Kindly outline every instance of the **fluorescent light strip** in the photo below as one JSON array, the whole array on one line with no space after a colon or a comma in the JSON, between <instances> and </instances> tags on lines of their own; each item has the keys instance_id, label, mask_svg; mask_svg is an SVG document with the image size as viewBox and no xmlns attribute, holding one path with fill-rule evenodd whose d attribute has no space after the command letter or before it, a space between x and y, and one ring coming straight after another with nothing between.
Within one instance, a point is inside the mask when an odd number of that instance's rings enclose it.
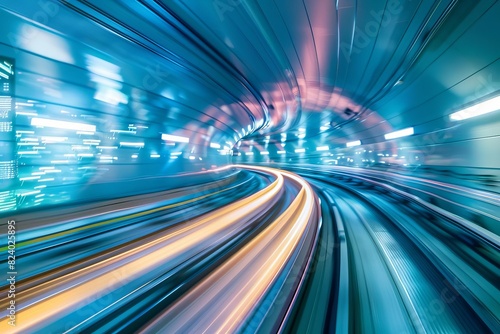
<instances>
[{"instance_id":1,"label":"fluorescent light strip","mask_svg":"<svg viewBox=\"0 0 500 334\"><path fill-rule=\"evenodd\" d=\"M40 176L29 176L27 177L23 177L19 178L20 181L35 180L40 179Z\"/></svg>"},{"instance_id":2,"label":"fluorescent light strip","mask_svg":"<svg viewBox=\"0 0 500 334\"><path fill-rule=\"evenodd\" d=\"M32 107L35 105L32 103L18 102L14 103L17 105L15 106L25 106Z\"/></svg>"},{"instance_id":3,"label":"fluorescent light strip","mask_svg":"<svg viewBox=\"0 0 500 334\"><path fill-rule=\"evenodd\" d=\"M305 149L303 148L298 148L300 149L295 149L295 153L304 153L305 151Z\"/></svg>"},{"instance_id":4,"label":"fluorescent light strip","mask_svg":"<svg viewBox=\"0 0 500 334\"><path fill-rule=\"evenodd\" d=\"M16 115L31 116L38 116L38 113L34 112L28 112L20 111L16 111Z\"/></svg>"},{"instance_id":5,"label":"fluorescent light strip","mask_svg":"<svg viewBox=\"0 0 500 334\"><path fill-rule=\"evenodd\" d=\"M55 178L47 178L43 179L40 179L36 182L50 182L55 180Z\"/></svg>"},{"instance_id":6,"label":"fluorescent light strip","mask_svg":"<svg viewBox=\"0 0 500 334\"><path fill-rule=\"evenodd\" d=\"M327 151L329 150L329 146L320 146L316 148L318 152L319 151Z\"/></svg>"},{"instance_id":7,"label":"fluorescent light strip","mask_svg":"<svg viewBox=\"0 0 500 334\"><path fill-rule=\"evenodd\" d=\"M163 140L176 142L189 143L189 138L180 136L173 135L167 134L162 134L161 139Z\"/></svg>"},{"instance_id":8,"label":"fluorescent light strip","mask_svg":"<svg viewBox=\"0 0 500 334\"><path fill-rule=\"evenodd\" d=\"M451 114L450 116L450 120L455 121L459 121L478 116L489 113L495 111L500 110L500 96L498 96L479 103Z\"/></svg>"},{"instance_id":9,"label":"fluorescent light strip","mask_svg":"<svg viewBox=\"0 0 500 334\"><path fill-rule=\"evenodd\" d=\"M20 195L18 196L27 196L39 194L42 191L38 190L33 190L35 191L30 191L18 194Z\"/></svg>"},{"instance_id":10,"label":"fluorescent light strip","mask_svg":"<svg viewBox=\"0 0 500 334\"><path fill-rule=\"evenodd\" d=\"M111 129L113 130L110 130L110 132L115 133L134 134L136 134L136 131L131 130L127 130Z\"/></svg>"},{"instance_id":11,"label":"fluorescent light strip","mask_svg":"<svg viewBox=\"0 0 500 334\"><path fill-rule=\"evenodd\" d=\"M120 142L120 146L127 147L144 147L144 142Z\"/></svg>"},{"instance_id":12,"label":"fluorescent light strip","mask_svg":"<svg viewBox=\"0 0 500 334\"><path fill-rule=\"evenodd\" d=\"M221 147L221 145L216 143L210 143L210 147L213 148L220 149Z\"/></svg>"},{"instance_id":13,"label":"fluorescent light strip","mask_svg":"<svg viewBox=\"0 0 500 334\"><path fill-rule=\"evenodd\" d=\"M386 140L394 139L407 136L410 136L414 134L414 128L412 127L408 127L410 128L407 128L393 132L384 135L384 136Z\"/></svg>"},{"instance_id":14,"label":"fluorescent light strip","mask_svg":"<svg viewBox=\"0 0 500 334\"><path fill-rule=\"evenodd\" d=\"M346 143L346 147L353 147L361 145L361 141L359 140L355 141L354 141Z\"/></svg>"},{"instance_id":15,"label":"fluorescent light strip","mask_svg":"<svg viewBox=\"0 0 500 334\"><path fill-rule=\"evenodd\" d=\"M259 153L262 155L269 155L269 152L267 151L263 151Z\"/></svg>"},{"instance_id":16,"label":"fluorescent light strip","mask_svg":"<svg viewBox=\"0 0 500 334\"><path fill-rule=\"evenodd\" d=\"M12 73L11 73L11 69L3 64L1 62L0 64L0 68L4 70L6 73L10 74L14 74Z\"/></svg>"},{"instance_id":17,"label":"fluorescent light strip","mask_svg":"<svg viewBox=\"0 0 500 334\"><path fill-rule=\"evenodd\" d=\"M95 125L80 123L64 121L48 119L40 118L31 118L31 126L43 127L56 128L68 130L86 131L93 132L97 130Z\"/></svg>"},{"instance_id":18,"label":"fluorescent light strip","mask_svg":"<svg viewBox=\"0 0 500 334\"><path fill-rule=\"evenodd\" d=\"M284 150L278 150L277 153L280 154L284 154L287 152Z\"/></svg>"}]
</instances>

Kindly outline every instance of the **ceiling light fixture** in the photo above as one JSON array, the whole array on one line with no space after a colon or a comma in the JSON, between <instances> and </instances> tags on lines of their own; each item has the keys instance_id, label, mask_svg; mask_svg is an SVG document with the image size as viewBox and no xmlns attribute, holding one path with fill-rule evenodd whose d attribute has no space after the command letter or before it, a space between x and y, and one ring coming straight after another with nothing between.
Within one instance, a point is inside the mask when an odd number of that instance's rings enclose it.
<instances>
[{"instance_id":1,"label":"ceiling light fixture","mask_svg":"<svg viewBox=\"0 0 500 334\"><path fill-rule=\"evenodd\" d=\"M329 150L329 146L320 146L316 148L318 152L319 151L327 151Z\"/></svg>"},{"instance_id":2,"label":"ceiling light fixture","mask_svg":"<svg viewBox=\"0 0 500 334\"><path fill-rule=\"evenodd\" d=\"M346 143L346 147L353 147L361 145L361 141L359 140L355 140L357 141L354 141Z\"/></svg>"},{"instance_id":3,"label":"ceiling light fixture","mask_svg":"<svg viewBox=\"0 0 500 334\"><path fill-rule=\"evenodd\" d=\"M473 105L464 109L458 111L450 115L450 121L459 121L478 116L489 113L495 111L500 110L500 95L495 97L487 100Z\"/></svg>"},{"instance_id":4,"label":"ceiling light fixture","mask_svg":"<svg viewBox=\"0 0 500 334\"><path fill-rule=\"evenodd\" d=\"M385 134L384 136L386 140L394 139L402 137L410 136L414 134L414 128L412 127L408 127L410 128L407 128L393 132Z\"/></svg>"},{"instance_id":5,"label":"ceiling light fixture","mask_svg":"<svg viewBox=\"0 0 500 334\"><path fill-rule=\"evenodd\" d=\"M162 134L161 137L162 140L169 141L185 143L189 143L189 138L180 136L173 135L167 134Z\"/></svg>"}]
</instances>

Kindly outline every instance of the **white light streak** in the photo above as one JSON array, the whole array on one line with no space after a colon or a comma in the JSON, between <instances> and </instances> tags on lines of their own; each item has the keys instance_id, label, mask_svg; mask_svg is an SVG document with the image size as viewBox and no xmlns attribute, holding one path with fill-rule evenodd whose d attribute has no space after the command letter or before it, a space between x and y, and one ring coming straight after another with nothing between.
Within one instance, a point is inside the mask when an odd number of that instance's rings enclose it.
<instances>
[{"instance_id":1,"label":"white light streak","mask_svg":"<svg viewBox=\"0 0 500 334\"><path fill-rule=\"evenodd\" d=\"M40 118L31 118L31 126L43 127L56 128L68 130L87 131L92 132L96 132L96 126L89 124L56 120Z\"/></svg>"},{"instance_id":2,"label":"white light streak","mask_svg":"<svg viewBox=\"0 0 500 334\"><path fill-rule=\"evenodd\" d=\"M467 119L485 114L499 110L500 110L500 95L490 99L476 104L464 109L458 111L450 115L450 120L455 121L459 121Z\"/></svg>"},{"instance_id":3,"label":"white light streak","mask_svg":"<svg viewBox=\"0 0 500 334\"><path fill-rule=\"evenodd\" d=\"M221 148L221 145L216 143L210 143L210 147L212 148L219 149Z\"/></svg>"},{"instance_id":4,"label":"white light streak","mask_svg":"<svg viewBox=\"0 0 500 334\"><path fill-rule=\"evenodd\" d=\"M386 140L394 139L407 136L410 136L414 134L414 128L412 127L408 127L410 128L407 128L393 132L384 135L384 136Z\"/></svg>"},{"instance_id":5,"label":"white light streak","mask_svg":"<svg viewBox=\"0 0 500 334\"><path fill-rule=\"evenodd\" d=\"M346 147L353 147L361 145L361 141L359 140L355 141L354 141L346 143Z\"/></svg>"},{"instance_id":6,"label":"white light streak","mask_svg":"<svg viewBox=\"0 0 500 334\"><path fill-rule=\"evenodd\" d=\"M143 142L120 142L120 146L125 147L130 147L141 148L145 146L145 143Z\"/></svg>"},{"instance_id":7,"label":"white light streak","mask_svg":"<svg viewBox=\"0 0 500 334\"><path fill-rule=\"evenodd\" d=\"M162 134L161 137L162 140L169 141L185 143L189 143L189 138L181 136L172 135L168 134Z\"/></svg>"},{"instance_id":8,"label":"white light streak","mask_svg":"<svg viewBox=\"0 0 500 334\"><path fill-rule=\"evenodd\" d=\"M320 146L315 149L318 151L327 151L329 150L329 146Z\"/></svg>"}]
</instances>

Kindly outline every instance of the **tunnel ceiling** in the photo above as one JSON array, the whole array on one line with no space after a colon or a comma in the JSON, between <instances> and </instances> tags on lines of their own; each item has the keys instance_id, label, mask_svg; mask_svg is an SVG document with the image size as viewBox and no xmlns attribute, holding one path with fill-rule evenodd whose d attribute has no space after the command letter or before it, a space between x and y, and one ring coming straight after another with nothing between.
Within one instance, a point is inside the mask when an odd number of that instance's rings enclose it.
<instances>
[{"instance_id":1,"label":"tunnel ceiling","mask_svg":"<svg viewBox=\"0 0 500 334\"><path fill-rule=\"evenodd\" d=\"M494 0L475 1L359 0L276 0L244 1L240 0L116 1L62 1L57 18L43 23L69 44L83 45L99 54L98 58L121 68L119 79L131 86L125 92L139 109L146 103L162 110L155 118L166 127L200 142L207 138L232 144L238 141L267 139L280 141L280 133L287 133L287 140L292 141L302 134L314 144L344 145L353 139L376 145L384 141L383 133L414 126L417 132L427 133L450 127L449 114L463 106L485 98L499 90L500 46L497 35L500 28L500 5ZM89 69L101 60L74 56L65 62ZM20 2L8 6L14 11L31 18L39 8L29 9Z\"/></svg>"}]
</instances>

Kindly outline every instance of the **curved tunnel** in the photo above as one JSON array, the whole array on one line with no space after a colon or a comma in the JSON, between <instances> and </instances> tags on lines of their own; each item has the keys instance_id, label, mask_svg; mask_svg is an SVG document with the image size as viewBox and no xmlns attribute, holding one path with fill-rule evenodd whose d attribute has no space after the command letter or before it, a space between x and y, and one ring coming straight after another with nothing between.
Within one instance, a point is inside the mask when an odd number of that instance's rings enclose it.
<instances>
[{"instance_id":1,"label":"curved tunnel","mask_svg":"<svg viewBox=\"0 0 500 334\"><path fill-rule=\"evenodd\" d=\"M0 180L0 196L2 275L1 332L59 333L66 332L195 332L482 333L500 331L500 42L500 3L495 0L306 0L114 1L78 0L0 0Z\"/></svg>"}]
</instances>

